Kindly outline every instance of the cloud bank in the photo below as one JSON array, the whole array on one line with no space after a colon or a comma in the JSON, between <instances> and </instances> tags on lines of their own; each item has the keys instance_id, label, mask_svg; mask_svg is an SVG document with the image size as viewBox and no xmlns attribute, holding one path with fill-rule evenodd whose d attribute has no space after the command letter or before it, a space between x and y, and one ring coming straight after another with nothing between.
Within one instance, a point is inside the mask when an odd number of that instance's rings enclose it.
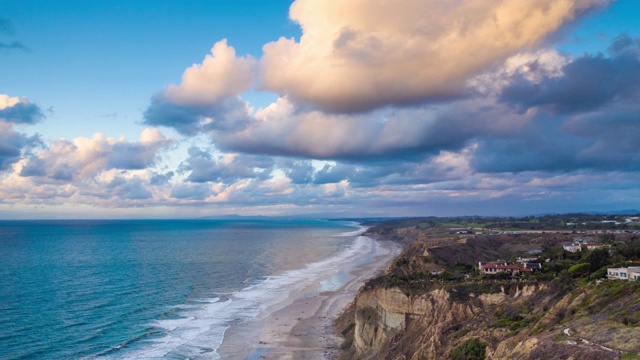
<instances>
[{"instance_id":1,"label":"cloud bank","mask_svg":"<svg viewBox=\"0 0 640 360\"><path fill-rule=\"evenodd\" d=\"M94 204L105 207L184 207L201 214L238 212L246 214L313 213L355 216L363 209L370 215L526 214L549 211L576 211L580 209L634 207L640 200L640 144L636 138L640 131L640 40L623 35L610 41L609 47L600 52L574 55L554 50L554 42L573 24L610 3L604 0L442 1L406 0L390 3L366 0L344 1L295 0L289 15L302 29L300 39L281 38L264 45L261 58L240 54L225 40L217 41L201 63L185 68L180 83L170 85L153 95L143 115L146 127L139 141L131 142L98 134L92 137L55 141L36 151L28 150L31 139L13 131L13 124L32 124L42 119L39 109L25 100L0 96L0 105L12 103L10 111L0 113L7 130L5 172L0 194L6 204ZM273 103L256 109L242 97L248 91L267 91L279 96ZM155 127L174 128L180 138L167 139ZM31 188L29 199L18 199L18 193Z\"/></svg>"}]
</instances>

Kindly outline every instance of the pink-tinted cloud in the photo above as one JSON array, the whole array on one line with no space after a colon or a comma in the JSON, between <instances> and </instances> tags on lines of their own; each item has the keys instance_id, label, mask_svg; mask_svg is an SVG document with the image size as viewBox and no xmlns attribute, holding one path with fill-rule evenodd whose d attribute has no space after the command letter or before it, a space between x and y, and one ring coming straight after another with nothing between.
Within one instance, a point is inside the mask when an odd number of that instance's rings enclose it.
<instances>
[{"instance_id":1,"label":"pink-tinted cloud","mask_svg":"<svg viewBox=\"0 0 640 360\"><path fill-rule=\"evenodd\" d=\"M26 177L40 177L60 181L78 181L90 179L109 169L120 169L129 170L144 169L152 165L159 150L170 145L171 141L166 138L156 129L145 129L138 142L127 142L124 138L116 139L107 137L102 134L96 134L91 138L77 138L72 141L61 139L50 143L48 148L38 152L27 158L20 165L19 175Z\"/></svg>"},{"instance_id":2,"label":"pink-tinted cloud","mask_svg":"<svg viewBox=\"0 0 640 360\"><path fill-rule=\"evenodd\" d=\"M592 7L605 4L607 0L544 0L488 1L469 0L452 2L416 0L407 0L390 2L362 0L345 1L337 0L296 0L291 7L289 16L301 26L303 33L299 41L283 38L264 46L264 55L261 61L264 87L287 96L297 102L303 102L329 112L351 112L375 109L383 106L411 104L461 95L471 78L501 63L524 49L530 49Z\"/></svg>"}]
</instances>

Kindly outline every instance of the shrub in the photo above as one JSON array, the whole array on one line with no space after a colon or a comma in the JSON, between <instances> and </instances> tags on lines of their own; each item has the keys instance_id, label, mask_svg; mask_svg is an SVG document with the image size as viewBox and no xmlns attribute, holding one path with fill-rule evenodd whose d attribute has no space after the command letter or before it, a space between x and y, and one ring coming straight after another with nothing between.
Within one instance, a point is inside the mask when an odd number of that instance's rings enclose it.
<instances>
[{"instance_id":1,"label":"shrub","mask_svg":"<svg viewBox=\"0 0 640 360\"><path fill-rule=\"evenodd\" d=\"M607 267L604 267L594 272L589 276L589 280L593 280L600 279L606 277L607 273Z\"/></svg>"},{"instance_id":2,"label":"shrub","mask_svg":"<svg viewBox=\"0 0 640 360\"><path fill-rule=\"evenodd\" d=\"M591 269L591 264L589 263L582 263L580 264L575 265L571 266L568 270L568 273L572 274L575 278L576 277L584 275L589 274Z\"/></svg>"},{"instance_id":3,"label":"shrub","mask_svg":"<svg viewBox=\"0 0 640 360\"><path fill-rule=\"evenodd\" d=\"M401 267L409 264L409 259L405 257L400 257L396 260L396 264L394 264L398 267Z\"/></svg>"},{"instance_id":4,"label":"shrub","mask_svg":"<svg viewBox=\"0 0 640 360\"><path fill-rule=\"evenodd\" d=\"M475 338L473 338L466 341L452 350L449 355L451 360L483 360L485 357L485 353L487 344Z\"/></svg>"}]
</instances>

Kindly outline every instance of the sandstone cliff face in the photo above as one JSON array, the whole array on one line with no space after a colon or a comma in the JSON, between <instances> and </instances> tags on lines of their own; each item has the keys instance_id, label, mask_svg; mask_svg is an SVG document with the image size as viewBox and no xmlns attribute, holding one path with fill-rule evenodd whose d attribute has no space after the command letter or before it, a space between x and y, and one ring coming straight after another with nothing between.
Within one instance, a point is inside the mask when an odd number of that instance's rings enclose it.
<instances>
[{"instance_id":1,"label":"sandstone cliff face","mask_svg":"<svg viewBox=\"0 0 640 360\"><path fill-rule=\"evenodd\" d=\"M443 341L443 334L445 330L475 315L472 305L451 302L447 291L443 289L435 290L424 295L416 296L407 295L397 288L376 288L361 293L357 298L356 302L354 344L357 356L361 358L379 358L383 354L395 353L400 354L414 354L409 358L435 358Z\"/></svg>"},{"instance_id":2,"label":"sandstone cliff face","mask_svg":"<svg viewBox=\"0 0 640 360\"><path fill-rule=\"evenodd\" d=\"M463 301L453 300L450 289L442 287L417 295L410 295L395 287L375 286L363 289L358 295L349 314L351 325L344 348L341 359L446 359L453 348L469 338L478 338L489 344L486 359L619 359L619 354L594 346L589 346L581 343L571 344L564 339L556 339L566 325L557 325L556 331L539 331L536 325L547 326L557 321L556 314L581 298L572 293L562 295L560 299L554 298L554 289L548 289L545 284L531 285L500 286L495 293L469 294L469 298ZM537 323L517 331L496 325L499 319L496 315L508 309L518 309L528 308Z\"/></svg>"}]
</instances>

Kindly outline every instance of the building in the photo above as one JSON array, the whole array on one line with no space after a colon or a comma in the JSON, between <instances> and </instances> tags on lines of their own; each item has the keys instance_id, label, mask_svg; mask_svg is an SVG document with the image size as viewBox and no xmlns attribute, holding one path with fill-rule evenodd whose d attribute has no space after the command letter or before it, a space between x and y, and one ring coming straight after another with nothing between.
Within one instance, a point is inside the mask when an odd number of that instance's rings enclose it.
<instances>
[{"instance_id":1,"label":"building","mask_svg":"<svg viewBox=\"0 0 640 360\"><path fill-rule=\"evenodd\" d=\"M518 265L510 265L506 262L502 261L498 261L494 262L479 262L479 269L481 273L488 275L493 275L501 273L507 273L512 276L519 275L523 273L529 273L533 272L533 268L528 267L529 264L527 263L522 266ZM541 268L541 264L537 264L539 269Z\"/></svg>"},{"instance_id":2,"label":"building","mask_svg":"<svg viewBox=\"0 0 640 360\"><path fill-rule=\"evenodd\" d=\"M563 246L563 249L566 251L574 253L577 252L581 251L581 246L579 245L574 244L570 245L567 245Z\"/></svg>"},{"instance_id":3,"label":"building","mask_svg":"<svg viewBox=\"0 0 640 360\"><path fill-rule=\"evenodd\" d=\"M640 267L630 267L626 268L607 268L607 275L608 279L614 279L627 280L640 281Z\"/></svg>"},{"instance_id":4,"label":"building","mask_svg":"<svg viewBox=\"0 0 640 360\"><path fill-rule=\"evenodd\" d=\"M586 246L588 250L593 250L598 248L609 247L610 245L601 244L595 243L585 243L587 244L583 244L583 246Z\"/></svg>"},{"instance_id":5,"label":"building","mask_svg":"<svg viewBox=\"0 0 640 360\"><path fill-rule=\"evenodd\" d=\"M564 245L563 248L565 250L573 253L582 251L583 246L587 248L588 250L592 250L605 247L609 247L610 245L603 244L597 243L581 243L583 244L578 244Z\"/></svg>"},{"instance_id":6,"label":"building","mask_svg":"<svg viewBox=\"0 0 640 360\"><path fill-rule=\"evenodd\" d=\"M524 266L527 269L541 271L542 269L542 264L540 263L525 263Z\"/></svg>"}]
</instances>

